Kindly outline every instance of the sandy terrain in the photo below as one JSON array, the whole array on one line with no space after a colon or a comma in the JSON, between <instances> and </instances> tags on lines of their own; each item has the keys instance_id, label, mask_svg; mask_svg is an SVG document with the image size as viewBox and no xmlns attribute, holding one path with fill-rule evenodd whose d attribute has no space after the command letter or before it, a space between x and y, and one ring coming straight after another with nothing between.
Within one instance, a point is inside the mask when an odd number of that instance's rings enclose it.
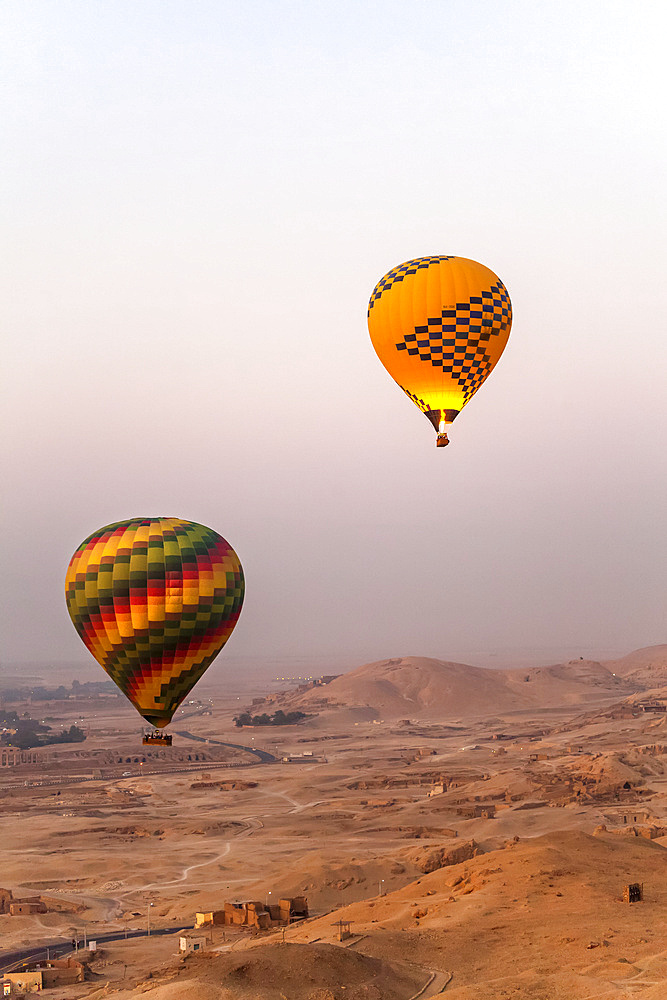
<instances>
[{"instance_id":1,"label":"sandy terrain","mask_svg":"<svg viewBox=\"0 0 667 1000\"><path fill-rule=\"evenodd\" d=\"M484 717L499 711L531 710L600 700L605 697L616 700L637 690L637 673L642 678L647 666L636 653L636 659L624 665L628 678L613 670L615 665L580 659L565 664L517 670L492 670L427 658L403 657L367 664L337 678L325 686L294 694L280 701L280 705L305 709L327 705L374 709L386 718L417 717L421 720L442 719L443 715L473 717ZM650 666L648 672L657 673L656 667Z\"/></svg>"},{"instance_id":2,"label":"sandy terrain","mask_svg":"<svg viewBox=\"0 0 667 1000\"><path fill-rule=\"evenodd\" d=\"M178 936L124 939L103 946L88 983L52 993L53 997L113 996L273 998L291 1000L406 1000L422 990L464 998L663 998L667 971L667 716L640 708L648 697L663 694L667 647L651 647L614 662L583 661L518 671L493 671L413 657L364 666L324 686L282 696L273 688L212 691L212 701L185 706L174 724L174 748L149 757L140 743L136 716L115 699L56 703L39 708L40 713L88 727L86 743L52 748L38 763L0 770L1 886L19 897L39 894L72 910L25 916L0 915L2 951L103 933L193 925L195 911L217 909L228 899L274 900L305 892L313 917L303 924L254 937L245 930L215 928L209 951L198 958L178 959ZM294 704L313 714L298 726L236 729L231 716L268 692L271 700L251 707L254 713ZM644 902L622 903L623 885L644 882ZM340 918L352 921L353 939L338 943L333 924ZM276 756L277 762L257 763L256 746Z\"/></svg>"}]
</instances>

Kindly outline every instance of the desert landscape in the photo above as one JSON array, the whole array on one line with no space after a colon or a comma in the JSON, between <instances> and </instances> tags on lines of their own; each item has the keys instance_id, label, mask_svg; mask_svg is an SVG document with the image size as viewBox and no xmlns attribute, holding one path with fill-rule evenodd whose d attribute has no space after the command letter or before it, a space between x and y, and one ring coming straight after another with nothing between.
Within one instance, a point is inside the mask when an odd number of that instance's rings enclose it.
<instances>
[{"instance_id":1,"label":"desert landscape","mask_svg":"<svg viewBox=\"0 0 667 1000\"><path fill-rule=\"evenodd\" d=\"M667 646L652 646L611 662L577 659L552 666L494 670L433 659L402 656L299 682L227 680L222 671L183 705L173 721L174 747L143 747L137 718L121 697L78 689L58 701L11 701L18 678L3 678L2 711L44 720L51 728L79 726L86 739L11 754L5 725L0 785L2 972L8 977L51 953L83 960L82 982L53 986L53 997L250 998L278 1000L402 1000L444 994L458 998L663 998L667 973ZM225 904L251 902L251 920L224 921ZM269 724L277 713L302 713L296 725ZM279 912L280 902L306 897L307 909ZM642 898L627 902L633 884Z\"/></svg>"},{"instance_id":2,"label":"desert landscape","mask_svg":"<svg viewBox=\"0 0 667 1000\"><path fill-rule=\"evenodd\" d=\"M667 347L659 304L664 277L664 74L667 3L619 0L380 2L273 0L6 0L0 6L5 257L0 666L0 999L93 1000L667 1000L667 640L665 636L665 378Z\"/></svg>"}]
</instances>

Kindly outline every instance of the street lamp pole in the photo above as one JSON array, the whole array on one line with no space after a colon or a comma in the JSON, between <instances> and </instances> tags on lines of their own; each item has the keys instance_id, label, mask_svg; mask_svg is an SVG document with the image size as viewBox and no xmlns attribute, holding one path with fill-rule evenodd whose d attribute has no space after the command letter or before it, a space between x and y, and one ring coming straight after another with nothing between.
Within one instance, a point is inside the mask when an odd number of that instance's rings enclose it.
<instances>
[{"instance_id":1,"label":"street lamp pole","mask_svg":"<svg viewBox=\"0 0 667 1000\"><path fill-rule=\"evenodd\" d=\"M150 901L147 908L147 936L150 936L151 932L150 917L151 908L154 904Z\"/></svg>"},{"instance_id":2,"label":"street lamp pole","mask_svg":"<svg viewBox=\"0 0 667 1000\"><path fill-rule=\"evenodd\" d=\"M383 891L384 879L379 880L379 888L378 895L381 896L384 894Z\"/></svg>"}]
</instances>

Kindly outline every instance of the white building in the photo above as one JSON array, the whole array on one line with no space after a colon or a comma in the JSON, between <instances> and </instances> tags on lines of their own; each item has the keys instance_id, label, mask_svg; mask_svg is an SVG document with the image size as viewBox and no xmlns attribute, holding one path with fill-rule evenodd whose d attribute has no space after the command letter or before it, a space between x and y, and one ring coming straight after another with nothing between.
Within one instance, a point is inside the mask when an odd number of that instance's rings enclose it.
<instances>
[{"instance_id":1,"label":"white building","mask_svg":"<svg viewBox=\"0 0 667 1000\"><path fill-rule=\"evenodd\" d=\"M189 954L204 951L208 943L208 938L207 934L187 933L180 936L179 943L179 949L182 954Z\"/></svg>"}]
</instances>

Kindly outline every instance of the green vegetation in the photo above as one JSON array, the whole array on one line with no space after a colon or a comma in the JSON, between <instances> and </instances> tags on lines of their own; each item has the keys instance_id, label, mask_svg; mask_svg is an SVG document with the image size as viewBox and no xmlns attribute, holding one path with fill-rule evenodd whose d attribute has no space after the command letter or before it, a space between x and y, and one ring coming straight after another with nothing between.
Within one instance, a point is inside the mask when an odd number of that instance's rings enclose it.
<instances>
[{"instance_id":1,"label":"green vegetation","mask_svg":"<svg viewBox=\"0 0 667 1000\"><path fill-rule=\"evenodd\" d=\"M265 713L261 715L253 716L246 712L234 717L233 721L237 727L250 726L280 726L296 724L307 717L306 713L298 711L294 711L286 713L279 709L271 716Z\"/></svg>"},{"instance_id":2,"label":"green vegetation","mask_svg":"<svg viewBox=\"0 0 667 1000\"><path fill-rule=\"evenodd\" d=\"M34 686L24 686L2 689L2 697L5 702L38 701L63 700L74 698L86 698L95 697L101 694L113 694L120 697L118 690L112 681L97 681L81 683L77 680L73 680L69 688L62 685L55 688L48 688L40 685Z\"/></svg>"},{"instance_id":3,"label":"green vegetation","mask_svg":"<svg viewBox=\"0 0 667 1000\"><path fill-rule=\"evenodd\" d=\"M0 729L5 729L0 734L0 744L24 750L55 744L82 742L86 739L85 731L74 725L59 732L52 732L51 727L29 717L19 718L16 712L2 712L0 716Z\"/></svg>"}]
</instances>

